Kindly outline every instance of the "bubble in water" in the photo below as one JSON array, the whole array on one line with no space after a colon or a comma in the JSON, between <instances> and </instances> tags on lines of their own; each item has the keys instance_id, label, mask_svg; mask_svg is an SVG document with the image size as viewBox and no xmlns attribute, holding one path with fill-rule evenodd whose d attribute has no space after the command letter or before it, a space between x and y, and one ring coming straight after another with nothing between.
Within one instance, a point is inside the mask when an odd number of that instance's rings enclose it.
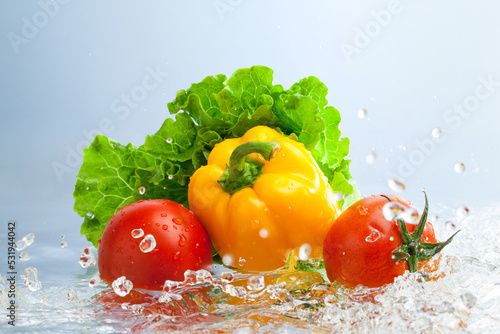
<instances>
[{"instance_id":1,"label":"bubble in water","mask_svg":"<svg viewBox=\"0 0 500 334\"><path fill-rule=\"evenodd\" d=\"M80 256L79 262L82 268L85 268L83 269L96 265L96 260L94 255L92 252L91 247L86 247Z\"/></svg>"},{"instance_id":2,"label":"bubble in water","mask_svg":"<svg viewBox=\"0 0 500 334\"><path fill-rule=\"evenodd\" d=\"M262 238L267 238L269 234L269 231L267 229L263 228L261 230L260 228L259 235Z\"/></svg>"},{"instance_id":3,"label":"bubble in water","mask_svg":"<svg viewBox=\"0 0 500 334\"><path fill-rule=\"evenodd\" d=\"M172 143L173 141L173 139L171 138L167 138L166 141L168 143Z\"/></svg>"},{"instance_id":4,"label":"bubble in water","mask_svg":"<svg viewBox=\"0 0 500 334\"><path fill-rule=\"evenodd\" d=\"M301 245L299 249L299 259L301 260L305 260L309 259L312 249L310 245L307 243L305 243Z\"/></svg>"},{"instance_id":5,"label":"bubble in water","mask_svg":"<svg viewBox=\"0 0 500 334\"><path fill-rule=\"evenodd\" d=\"M64 239L65 237L65 235L63 233L61 236L61 239Z\"/></svg>"},{"instance_id":6,"label":"bubble in water","mask_svg":"<svg viewBox=\"0 0 500 334\"><path fill-rule=\"evenodd\" d=\"M388 185L391 189L392 190L396 192L401 193L405 190L405 186L402 182L397 179L393 177L388 180Z\"/></svg>"},{"instance_id":7,"label":"bubble in water","mask_svg":"<svg viewBox=\"0 0 500 334\"><path fill-rule=\"evenodd\" d=\"M358 111L358 117L362 119L366 118L367 114L367 110L363 108L359 110Z\"/></svg>"},{"instance_id":8,"label":"bubble in water","mask_svg":"<svg viewBox=\"0 0 500 334\"><path fill-rule=\"evenodd\" d=\"M432 224L433 223L436 222L439 218L439 216L435 215L434 215L430 217L429 220Z\"/></svg>"},{"instance_id":9,"label":"bubble in water","mask_svg":"<svg viewBox=\"0 0 500 334\"><path fill-rule=\"evenodd\" d=\"M257 291L262 290L265 286L264 277L261 275L254 275L248 278L247 286L248 290Z\"/></svg>"},{"instance_id":10,"label":"bubble in water","mask_svg":"<svg viewBox=\"0 0 500 334\"><path fill-rule=\"evenodd\" d=\"M140 195L144 195L146 191L146 188L143 186L139 187L138 190Z\"/></svg>"},{"instance_id":11,"label":"bubble in water","mask_svg":"<svg viewBox=\"0 0 500 334\"><path fill-rule=\"evenodd\" d=\"M140 242L139 247L143 253L147 253L152 251L156 246L156 241L153 235L149 234L144 237L144 239Z\"/></svg>"},{"instance_id":12,"label":"bubble in water","mask_svg":"<svg viewBox=\"0 0 500 334\"><path fill-rule=\"evenodd\" d=\"M456 212L457 216L462 217L468 216L469 214L469 208L464 205L460 205L456 210Z\"/></svg>"},{"instance_id":13,"label":"bubble in water","mask_svg":"<svg viewBox=\"0 0 500 334\"><path fill-rule=\"evenodd\" d=\"M21 252L19 255L19 259L22 261L27 261L31 258L30 257L29 253L25 252Z\"/></svg>"},{"instance_id":14,"label":"bubble in water","mask_svg":"<svg viewBox=\"0 0 500 334\"><path fill-rule=\"evenodd\" d=\"M61 248L66 248L67 246L67 242L66 241L62 241L60 244Z\"/></svg>"},{"instance_id":15,"label":"bubble in water","mask_svg":"<svg viewBox=\"0 0 500 334\"><path fill-rule=\"evenodd\" d=\"M377 229L373 229L370 234L365 239L366 242L376 242L380 237L381 236L380 233Z\"/></svg>"},{"instance_id":16,"label":"bubble in water","mask_svg":"<svg viewBox=\"0 0 500 334\"><path fill-rule=\"evenodd\" d=\"M464 164L460 162L456 162L454 165L454 171L459 174L463 174L464 173L466 168Z\"/></svg>"},{"instance_id":17,"label":"bubble in water","mask_svg":"<svg viewBox=\"0 0 500 334\"><path fill-rule=\"evenodd\" d=\"M405 207L401 204L396 202L387 202L384 206L382 210L383 215L385 219L389 221L393 221L399 218L401 214L405 211Z\"/></svg>"},{"instance_id":18,"label":"bubble in water","mask_svg":"<svg viewBox=\"0 0 500 334\"><path fill-rule=\"evenodd\" d=\"M131 281L127 280L125 276L121 276L112 282L112 287L115 293L119 296L123 297L129 294L133 287L133 283Z\"/></svg>"},{"instance_id":19,"label":"bubble in water","mask_svg":"<svg viewBox=\"0 0 500 334\"><path fill-rule=\"evenodd\" d=\"M406 151L408 148L408 146L406 145L401 144L399 147L401 150Z\"/></svg>"},{"instance_id":20,"label":"bubble in water","mask_svg":"<svg viewBox=\"0 0 500 334\"><path fill-rule=\"evenodd\" d=\"M442 136L443 132L444 131L440 128L438 127L434 127L436 128L433 128L431 133L432 135L432 137L436 138L440 138Z\"/></svg>"},{"instance_id":21,"label":"bubble in water","mask_svg":"<svg viewBox=\"0 0 500 334\"><path fill-rule=\"evenodd\" d=\"M234 256L231 254L225 254L222 256L222 260L223 264L229 266L233 266L234 264Z\"/></svg>"},{"instance_id":22,"label":"bubble in water","mask_svg":"<svg viewBox=\"0 0 500 334\"><path fill-rule=\"evenodd\" d=\"M241 266L245 265L246 261L244 258L240 257L238 261L238 265Z\"/></svg>"},{"instance_id":23,"label":"bubble in water","mask_svg":"<svg viewBox=\"0 0 500 334\"><path fill-rule=\"evenodd\" d=\"M98 276L100 275L96 275L90 279L89 282L89 286L93 288L99 285L101 281L100 277Z\"/></svg>"},{"instance_id":24,"label":"bubble in water","mask_svg":"<svg viewBox=\"0 0 500 334\"><path fill-rule=\"evenodd\" d=\"M71 289L69 290L68 291L67 296L69 301L78 301L77 291L75 289Z\"/></svg>"},{"instance_id":25,"label":"bubble in water","mask_svg":"<svg viewBox=\"0 0 500 334\"><path fill-rule=\"evenodd\" d=\"M377 156L375 151L373 150L367 154L365 158L366 162L369 164L373 164L375 161Z\"/></svg>"},{"instance_id":26,"label":"bubble in water","mask_svg":"<svg viewBox=\"0 0 500 334\"><path fill-rule=\"evenodd\" d=\"M220 274L220 277L223 282L228 283L232 282L234 280L234 276L232 272L224 272Z\"/></svg>"},{"instance_id":27,"label":"bubble in water","mask_svg":"<svg viewBox=\"0 0 500 334\"><path fill-rule=\"evenodd\" d=\"M131 231L131 236L134 238L139 238L143 236L144 235L144 231L141 229L135 229Z\"/></svg>"},{"instance_id":28,"label":"bubble in water","mask_svg":"<svg viewBox=\"0 0 500 334\"><path fill-rule=\"evenodd\" d=\"M29 267L25 269L25 275L21 275L21 279L22 277L24 281L24 284L28 286L28 288L32 291L36 291L40 290L42 286L40 281L38 279L38 270L33 267Z\"/></svg>"}]
</instances>

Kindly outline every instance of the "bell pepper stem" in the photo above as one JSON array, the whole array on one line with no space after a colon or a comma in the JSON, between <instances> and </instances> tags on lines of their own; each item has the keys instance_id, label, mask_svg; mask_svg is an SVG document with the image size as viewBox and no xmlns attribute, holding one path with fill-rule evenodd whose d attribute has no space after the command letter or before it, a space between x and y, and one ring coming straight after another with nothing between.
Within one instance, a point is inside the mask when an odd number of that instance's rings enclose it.
<instances>
[{"instance_id":1,"label":"bell pepper stem","mask_svg":"<svg viewBox=\"0 0 500 334\"><path fill-rule=\"evenodd\" d=\"M255 159L251 159L248 155L254 153L258 154L267 161L270 161L277 153L281 148L278 142L250 141L239 145L231 154L229 162L223 175L218 181L224 191L232 194L241 189L252 186L262 173L263 163Z\"/></svg>"}]
</instances>

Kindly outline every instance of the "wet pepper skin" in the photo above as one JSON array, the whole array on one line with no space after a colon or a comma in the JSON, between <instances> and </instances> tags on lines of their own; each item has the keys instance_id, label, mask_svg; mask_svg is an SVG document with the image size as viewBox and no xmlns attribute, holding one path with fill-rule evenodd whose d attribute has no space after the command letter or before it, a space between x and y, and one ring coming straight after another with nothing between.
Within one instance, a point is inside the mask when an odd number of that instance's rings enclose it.
<instances>
[{"instance_id":1,"label":"wet pepper skin","mask_svg":"<svg viewBox=\"0 0 500 334\"><path fill-rule=\"evenodd\" d=\"M200 168L193 175L189 185L188 198L190 207L207 231L213 244L225 263L251 271L264 271L273 270L283 267L290 251L308 243L311 247L311 256L321 256L323 241L329 229L341 211L334 198L334 194L325 177L310 153L303 144L283 136L274 130L264 126L258 126L251 129L241 138L229 139L216 145L209 156L207 165ZM237 191L231 195L223 190L217 181L221 178L232 153L239 145L250 141L270 141L279 143L281 148L270 161L266 161L256 153L248 155L264 163L263 172L253 185Z\"/></svg>"}]
</instances>

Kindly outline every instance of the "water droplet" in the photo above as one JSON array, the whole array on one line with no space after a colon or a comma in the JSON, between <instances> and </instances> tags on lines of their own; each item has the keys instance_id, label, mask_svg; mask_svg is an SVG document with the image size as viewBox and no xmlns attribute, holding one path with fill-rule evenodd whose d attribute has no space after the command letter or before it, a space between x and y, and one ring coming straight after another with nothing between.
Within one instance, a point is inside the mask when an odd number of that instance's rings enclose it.
<instances>
[{"instance_id":1,"label":"water droplet","mask_svg":"<svg viewBox=\"0 0 500 334\"><path fill-rule=\"evenodd\" d=\"M451 221L447 221L445 224L445 228L450 231L452 231L456 229L456 225Z\"/></svg>"},{"instance_id":2,"label":"water droplet","mask_svg":"<svg viewBox=\"0 0 500 334\"><path fill-rule=\"evenodd\" d=\"M78 301L77 291L75 289L71 289L69 290L68 291L67 296L69 301Z\"/></svg>"},{"instance_id":3,"label":"water droplet","mask_svg":"<svg viewBox=\"0 0 500 334\"><path fill-rule=\"evenodd\" d=\"M260 228L259 235L262 238L267 238L269 234L269 231L267 229L263 228L261 230Z\"/></svg>"},{"instance_id":4,"label":"water droplet","mask_svg":"<svg viewBox=\"0 0 500 334\"><path fill-rule=\"evenodd\" d=\"M436 215L434 215L430 217L429 220L431 223L437 222L436 221L440 218Z\"/></svg>"},{"instance_id":5,"label":"water droplet","mask_svg":"<svg viewBox=\"0 0 500 334\"><path fill-rule=\"evenodd\" d=\"M64 239L65 237L64 233L62 236L61 234L61 239Z\"/></svg>"},{"instance_id":6,"label":"water droplet","mask_svg":"<svg viewBox=\"0 0 500 334\"><path fill-rule=\"evenodd\" d=\"M396 202L387 202L384 206L382 210L385 219L389 221L393 221L399 218L404 211L405 211L405 207L401 204Z\"/></svg>"},{"instance_id":7,"label":"water droplet","mask_svg":"<svg viewBox=\"0 0 500 334\"><path fill-rule=\"evenodd\" d=\"M156 246L156 241L153 235L149 234L144 237L144 239L140 242L139 247L144 253L146 253L151 252Z\"/></svg>"},{"instance_id":8,"label":"water droplet","mask_svg":"<svg viewBox=\"0 0 500 334\"><path fill-rule=\"evenodd\" d=\"M30 257L29 253L25 252L21 252L19 255L19 259L22 261L27 261L31 258Z\"/></svg>"},{"instance_id":9,"label":"water droplet","mask_svg":"<svg viewBox=\"0 0 500 334\"><path fill-rule=\"evenodd\" d=\"M440 128L438 127L434 127L436 128L433 128L431 133L432 135L432 137L436 138L440 138L442 136L443 132L444 131Z\"/></svg>"},{"instance_id":10,"label":"water droplet","mask_svg":"<svg viewBox=\"0 0 500 334\"><path fill-rule=\"evenodd\" d=\"M238 261L238 265L241 266L245 265L246 261L246 260L240 257Z\"/></svg>"},{"instance_id":11,"label":"water droplet","mask_svg":"<svg viewBox=\"0 0 500 334\"><path fill-rule=\"evenodd\" d=\"M181 225L182 224L182 220L179 218L173 218L172 221L173 222L178 225Z\"/></svg>"},{"instance_id":12,"label":"water droplet","mask_svg":"<svg viewBox=\"0 0 500 334\"><path fill-rule=\"evenodd\" d=\"M88 213L87 211L86 217L90 219L94 219L95 218L95 214L91 211L89 211Z\"/></svg>"},{"instance_id":13,"label":"water droplet","mask_svg":"<svg viewBox=\"0 0 500 334\"><path fill-rule=\"evenodd\" d=\"M173 140L172 138L168 138L167 137L166 142L170 144L171 142L172 144Z\"/></svg>"},{"instance_id":14,"label":"water droplet","mask_svg":"<svg viewBox=\"0 0 500 334\"><path fill-rule=\"evenodd\" d=\"M173 256L174 261L175 260L178 260L180 255L180 251L176 251Z\"/></svg>"},{"instance_id":15,"label":"water droplet","mask_svg":"<svg viewBox=\"0 0 500 334\"><path fill-rule=\"evenodd\" d=\"M184 273L184 283L189 284L195 284L196 282L196 272L192 270L186 270Z\"/></svg>"},{"instance_id":16,"label":"water droplet","mask_svg":"<svg viewBox=\"0 0 500 334\"><path fill-rule=\"evenodd\" d=\"M358 117L362 119L366 118L367 114L367 110L363 108L359 110L358 111Z\"/></svg>"},{"instance_id":17,"label":"water droplet","mask_svg":"<svg viewBox=\"0 0 500 334\"><path fill-rule=\"evenodd\" d=\"M211 283L213 282L213 278L211 274L211 273L206 270L202 269L196 271L196 282L200 284L207 283Z\"/></svg>"},{"instance_id":18,"label":"water droplet","mask_svg":"<svg viewBox=\"0 0 500 334\"><path fill-rule=\"evenodd\" d=\"M96 275L90 279L89 282L89 286L93 288L99 285L101 281L100 277L98 276L100 275Z\"/></svg>"},{"instance_id":19,"label":"water droplet","mask_svg":"<svg viewBox=\"0 0 500 334\"><path fill-rule=\"evenodd\" d=\"M228 283L232 282L234 280L234 276L233 273L229 272L224 272L220 274L220 277L223 282Z\"/></svg>"},{"instance_id":20,"label":"water droplet","mask_svg":"<svg viewBox=\"0 0 500 334\"><path fill-rule=\"evenodd\" d=\"M119 296L123 297L129 294L133 287L133 283L131 281L127 280L125 276L123 276L118 278L112 282L112 287L115 293Z\"/></svg>"},{"instance_id":21,"label":"water droplet","mask_svg":"<svg viewBox=\"0 0 500 334\"><path fill-rule=\"evenodd\" d=\"M337 202L341 201L343 198L343 193L341 192L335 192L333 196L333 199Z\"/></svg>"},{"instance_id":22,"label":"water droplet","mask_svg":"<svg viewBox=\"0 0 500 334\"><path fill-rule=\"evenodd\" d=\"M141 229L135 229L131 231L131 236L134 238L139 238L143 236L144 235L144 231Z\"/></svg>"},{"instance_id":23,"label":"water droplet","mask_svg":"<svg viewBox=\"0 0 500 334\"><path fill-rule=\"evenodd\" d=\"M173 290L179 286L180 284L181 286L181 282L169 280L164 281L163 292L169 292Z\"/></svg>"},{"instance_id":24,"label":"water droplet","mask_svg":"<svg viewBox=\"0 0 500 334\"><path fill-rule=\"evenodd\" d=\"M180 234L179 239L179 246L181 246L181 247L185 245L187 241L187 240L184 234Z\"/></svg>"},{"instance_id":25,"label":"water droplet","mask_svg":"<svg viewBox=\"0 0 500 334\"><path fill-rule=\"evenodd\" d=\"M222 260L223 264L229 266L233 266L234 264L234 256L231 254L224 254L222 258Z\"/></svg>"},{"instance_id":26,"label":"water droplet","mask_svg":"<svg viewBox=\"0 0 500 334\"><path fill-rule=\"evenodd\" d=\"M399 193L403 192L405 190L405 186L402 182L395 178L390 178L388 181L388 185L391 189L392 190Z\"/></svg>"},{"instance_id":27,"label":"water droplet","mask_svg":"<svg viewBox=\"0 0 500 334\"><path fill-rule=\"evenodd\" d=\"M417 224L419 220L420 215L417 209L413 208L408 208L410 209L406 209L401 215L400 218L407 223L412 224Z\"/></svg>"},{"instance_id":28,"label":"water droplet","mask_svg":"<svg viewBox=\"0 0 500 334\"><path fill-rule=\"evenodd\" d=\"M27 246L25 241L21 239L21 240L16 241L15 245L14 246L17 251L21 251L25 249Z\"/></svg>"},{"instance_id":29,"label":"water droplet","mask_svg":"<svg viewBox=\"0 0 500 334\"><path fill-rule=\"evenodd\" d=\"M66 241L62 241L60 244L61 248L66 248L67 246L67 242Z\"/></svg>"},{"instance_id":30,"label":"water droplet","mask_svg":"<svg viewBox=\"0 0 500 334\"><path fill-rule=\"evenodd\" d=\"M461 205L456 209L456 213L458 217L464 217L469 215L469 209L465 205Z\"/></svg>"},{"instance_id":31,"label":"water droplet","mask_svg":"<svg viewBox=\"0 0 500 334\"><path fill-rule=\"evenodd\" d=\"M406 145L401 144L399 147L401 150L406 151L408 148L408 146Z\"/></svg>"},{"instance_id":32,"label":"water droplet","mask_svg":"<svg viewBox=\"0 0 500 334\"><path fill-rule=\"evenodd\" d=\"M365 239L366 242L376 242L380 237L380 233L377 229L373 229L370 234Z\"/></svg>"},{"instance_id":33,"label":"water droplet","mask_svg":"<svg viewBox=\"0 0 500 334\"><path fill-rule=\"evenodd\" d=\"M86 247L80 256L79 262L82 268L87 268L91 266L95 266L96 264L96 260L91 250L91 247Z\"/></svg>"},{"instance_id":34,"label":"water droplet","mask_svg":"<svg viewBox=\"0 0 500 334\"><path fill-rule=\"evenodd\" d=\"M161 217L167 217L167 213L161 213Z\"/></svg>"},{"instance_id":35,"label":"water droplet","mask_svg":"<svg viewBox=\"0 0 500 334\"><path fill-rule=\"evenodd\" d=\"M301 245L299 249L299 259L301 260L305 260L309 259L312 249L310 245L306 243L305 243Z\"/></svg>"},{"instance_id":36,"label":"water droplet","mask_svg":"<svg viewBox=\"0 0 500 334\"><path fill-rule=\"evenodd\" d=\"M459 174L463 174L464 173L466 168L464 164L460 162L456 162L454 165L454 171Z\"/></svg>"},{"instance_id":37,"label":"water droplet","mask_svg":"<svg viewBox=\"0 0 500 334\"><path fill-rule=\"evenodd\" d=\"M23 280L25 285L27 285L30 290L32 291L36 291L40 290L42 286L40 281L38 279L38 270L33 267L29 267L25 269L25 275L20 275Z\"/></svg>"},{"instance_id":38,"label":"water droplet","mask_svg":"<svg viewBox=\"0 0 500 334\"><path fill-rule=\"evenodd\" d=\"M361 205L360 206L359 204L357 208L360 215L364 215L363 216L368 214L368 208L365 207Z\"/></svg>"},{"instance_id":39,"label":"water droplet","mask_svg":"<svg viewBox=\"0 0 500 334\"><path fill-rule=\"evenodd\" d=\"M336 296L334 295L328 295L324 297L324 302L325 306L329 307L333 307L335 305L336 301Z\"/></svg>"},{"instance_id":40,"label":"water droplet","mask_svg":"<svg viewBox=\"0 0 500 334\"><path fill-rule=\"evenodd\" d=\"M171 180L175 177L171 174L170 174L167 176L169 180Z\"/></svg>"},{"instance_id":41,"label":"water droplet","mask_svg":"<svg viewBox=\"0 0 500 334\"><path fill-rule=\"evenodd\" d=\"M168 230L168 225L164 224L162 226L163 231L164 230Z\"/></svg>"},{"instance_id":42,"label":"water droplet","mask_svg":"<svg viewBox=\"0 0 500 334\"><path fill-rule=\"evenodd\" d=\"M373 164L375 162L376 158L376 152L374 151L369 152L366 156L365 159L368 164Z\"/></svg>"},{"instance_id":43,"label":"water droplet","mask_svg":"<svg viewBox=\"0 0 500 334\"><path fill-rule=\"evenodd\" d=\"M257 291L262 290L265 286L264 277L261 275L254 275L248 278L247 286L248 290Z\"/></svg>"},{"instance_id":44,"label":"water droplet","mask_svg":"<svg viewBox=\"0 0 500 334\"><path fill-rule=\"evenodd\" d=\"M392 236L390 237L389 238L390 241L394 241L394 237Z\"/></svg>"},{"instance_id":45,"label":"water droplet","mask_svg":"<svg viewBox=\"0 0 500 334\"><path fill-rule=\"evenodd\" d=\"M138 190L140 195L144 195L146 191L146 188L143 186L139 187Z\"/></svg>"}]
</instances>

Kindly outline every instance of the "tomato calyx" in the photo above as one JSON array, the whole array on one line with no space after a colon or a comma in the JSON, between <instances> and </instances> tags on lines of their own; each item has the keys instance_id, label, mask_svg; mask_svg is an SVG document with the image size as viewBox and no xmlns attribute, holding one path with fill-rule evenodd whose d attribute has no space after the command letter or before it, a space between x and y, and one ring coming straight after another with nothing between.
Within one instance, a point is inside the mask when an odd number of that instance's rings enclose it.
<instances>
[{"instance_id":1,"label":"tomato calyx","mask_svg":"<svg viewBox=\"0 0 500 334\"><path fill-rule=\"evenodd\" d=\"M393 258L395 261L406 260L408 263L410 272L416 272L418 269L418 262L428 260L441 251L444 247L450 243L455 236L460 230L455 233L449 238L446 241L437 243L428 243L420 241L426 224L427 223L428 209L429 209L427 196L424 190L425 202L424 209L419 222L413 234L410 234L407 229L405 222L401 219L397 219L399 226L403 243L402 247L397 250L393 253ZM384 197L391 201L387 196L382 196Z\"/></svg>"},{"instance_id":2,"label":"tomato calyx","mask_svg":"<svg viewBox=\"0 0 500 334\"><path fill-rule=\"evenodd\" d=\"M275 142L251 141L239 145L231 154L230 159L222 176L218 181L218 182L226 193L232 194L242 189L253 185L255 182L263 172L263 163L248 156L248 154L254 153L258 153L261 157L267 161L271 160L281 148L279 143Z\"/></svg>"}]
</instances>

